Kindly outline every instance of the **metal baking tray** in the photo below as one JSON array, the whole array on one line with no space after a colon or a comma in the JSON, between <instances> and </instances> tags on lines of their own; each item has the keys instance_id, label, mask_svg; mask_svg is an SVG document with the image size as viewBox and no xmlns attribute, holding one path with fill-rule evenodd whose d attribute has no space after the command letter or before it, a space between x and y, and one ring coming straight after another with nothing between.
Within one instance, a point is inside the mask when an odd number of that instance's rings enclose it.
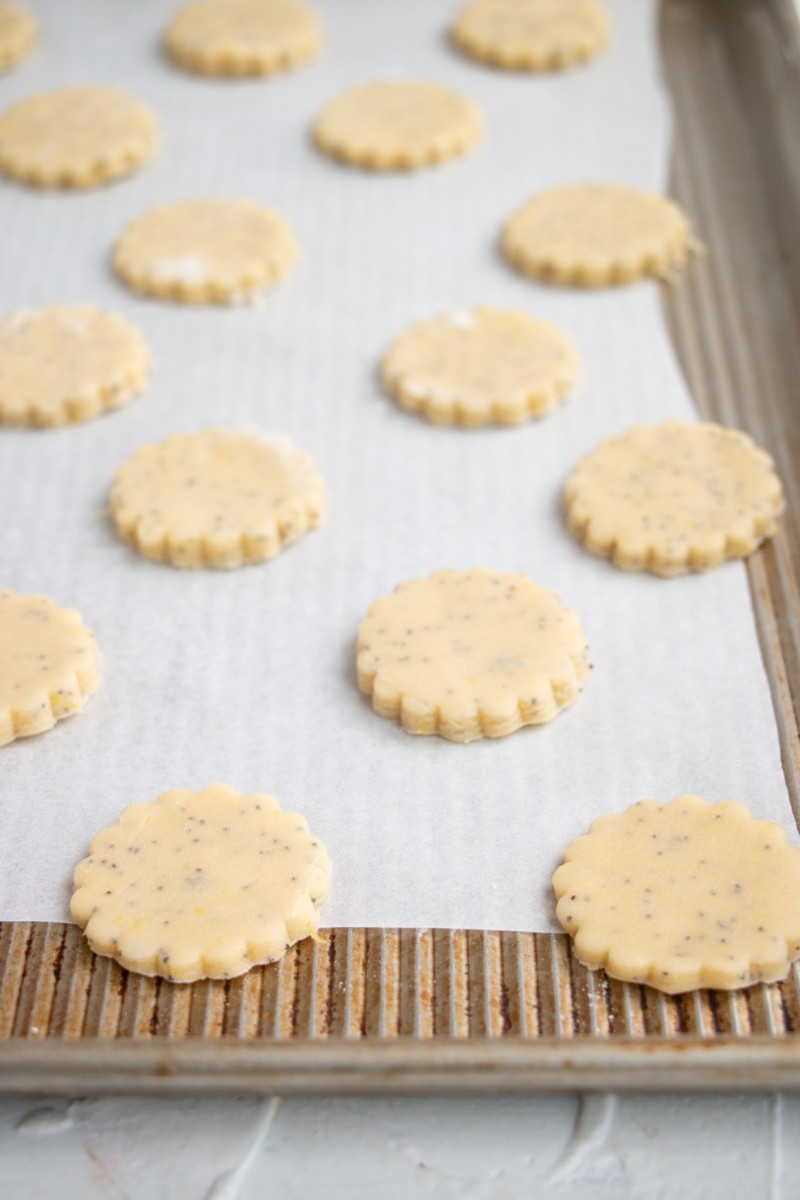
<instances>
[{"instance_id":1,"label":"metal baking tray","mask_svg":"<svg viewBox=\"0 0 800 1200\"><path fill-rule=\"evenodd\" d=\"M564 935L443 930L334 929L325 944L299 943L277 964L253 970L240 980L179 986L127 973L111 960L92 955L77 928L64 924L7 923L0 925L0 1089L19 1092L304 1093L543 1090L788 1089L800 1088L800 964L781 985L760 984L736 993L702 991L675 998L589 972L575 961ZM786 487L788 509L779 535L748 562L747 569L794 814L800 816L800 424L796 383L800 376L800 257L796 254L800 212L800 30L792 0L663 0L660 29L664 71L673 101L675 127L671 189L704 237L710 253L663 293L665 314L690 389L702 415L745 429L772 452Z\"/></svg>"}]
</instances>

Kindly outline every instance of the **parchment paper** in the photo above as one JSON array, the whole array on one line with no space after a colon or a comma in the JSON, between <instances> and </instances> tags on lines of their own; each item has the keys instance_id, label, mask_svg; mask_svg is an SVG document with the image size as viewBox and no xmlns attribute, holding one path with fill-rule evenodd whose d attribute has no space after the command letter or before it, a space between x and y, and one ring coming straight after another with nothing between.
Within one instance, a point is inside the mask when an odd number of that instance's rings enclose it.
<instances>
[{"instance_id":1,"label":"parchment paper","mask_svg":"<svg viewBox=\"0 0 800 1200\"><path fill-rule=\"evenodd\" d=\"M69 82L123 84L152 103L162 122L162 149L156 162L128 181L83 194L47 193L0 182L0 280L2 309L56 302L98 303L137 321L150 341L158 372L145 394L120 413L62 431L0 431L0 581L22 592L43 592L82 611L102 650L104 685L78 717L0 751L0 919L65 919L72 868L93 834L124 806L175 786L197 788L217 780L274 793L284 807L302 811L330 850L335 873L325 924L554 929L549 879L565 844L598 814L649 796L665 801L683 791L744 800L756 814L793 824L743 566L672 581L625 575L575 545L561 524L557 494L572 464L598 440L635 422L693 415L651 283L595 294L546 289L513 274L497 253L501 220L541 187L570 181L605 180L665 188L669 119L657 67L653 3L613 1L614 39L608 52L588 67L541 78L500 72L461 59L447 44L445 31L457 2L319 1L328 32L326 55L315 64L269 81L203 81L168 65L157 45L168 7L153 0L41 1L42 46L33 59L0 81L0 104ZM596 665L580 700L550 725L466 746L412 737L375 715L354 684L354 637L370 601L406 578L473 564L526 572L580 613ZM115 468L142 443L212 424L285 433L315 456L331 488L327 524L268 565L227 573L186 573L146 562L116 539L104 508ZM557 413L523 428L475 432L437 429L398 410L376 385L376 361L391 337L419 316L471 302L519 307L557 322L576 339L586 368L583 384ZM304 252L299 269L258 308L193 310L132 297L107 268L110 246L126 221L161 201L212 194L251 196L276 207L293 223ZM359 80L411 74L460 87L485 109L489 128L485 142L464 159L414 174L373 175L335 165L314 151L307 134L314 113L342 88Z\"/></svg>"}]
</instances>

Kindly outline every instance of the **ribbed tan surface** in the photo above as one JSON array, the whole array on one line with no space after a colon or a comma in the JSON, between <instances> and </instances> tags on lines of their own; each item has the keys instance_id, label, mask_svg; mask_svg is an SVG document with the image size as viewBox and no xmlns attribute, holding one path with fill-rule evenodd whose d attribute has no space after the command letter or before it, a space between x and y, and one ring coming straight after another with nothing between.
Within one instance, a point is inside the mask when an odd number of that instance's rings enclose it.
<instances>
[{"instance_id":1,"label":"ribbed tan surface","mask_svg":"<svg viewBox=\"0 0 800 1200\"><path fill-rule=\"evenodd\" d=\"M0 949L6 965L0 990L0 1038L255 1039L279 1042L322 1039L534 1039L706 1037L782 1036L800 1030L800 967L782 985L758 985L738 993L702 992L668 998L648 988L625 985L586 970L571 956L565 935L361 929L328 931L326 945L307 940L291 949L280 964L254 970L236 981L175 985L127 973L111 961L92 956L74 925L5 924Z\"/></svg>"},{"instance_id":2,"label":"ribbed tan surface","mask_svg":"<svg viewBox=\"0 0 800 1200\"><path fill-rule=\"evenodd\" d=\"M800 221L800 33L792 0L727 0L724 5L668 0L661 9L665 72L672 96L676 125L671 189L689 213L709 252L666 297L665 312L692 395L703 416L746 430L773 454L786 491L787 509L778 536L748 561L748 573L765 664L770 678L785 771L796 819L800 823L800 466L800 257L797 252ZM742 719L746 721L747 699L742 698Z\"/></svg>"},{"instance_id":3,"label":"ribbed tan surface","mask_svg":"<svg viewBox=\"0 0 800 1200\"><path fill-rule=\"evenodd\" d=\"M573 959L565 936L460 931L334 930L325 944L302 943L281 962L231 982L178 986L130 975L109 960L94 958L73 926L0 924L0 1083L21 1090L124 1088L370 1090L467 1087L482 1090L527 1087L799 1087L800 1074L800 966L780 985L759 985L738 993L701 992L675 998L588 972ZM676 132L673 189L710 250L665 297L666 314L692 392L703 415L749 430L776 457L790 507L779 536L749 561L748 572L795 814L800 816L800 470L800 255L800 39L791 0L666 0L661 17L665 67L675 106ZM249 1059L224 1049L250 1045Z\"/></svg>"}]
</instances>

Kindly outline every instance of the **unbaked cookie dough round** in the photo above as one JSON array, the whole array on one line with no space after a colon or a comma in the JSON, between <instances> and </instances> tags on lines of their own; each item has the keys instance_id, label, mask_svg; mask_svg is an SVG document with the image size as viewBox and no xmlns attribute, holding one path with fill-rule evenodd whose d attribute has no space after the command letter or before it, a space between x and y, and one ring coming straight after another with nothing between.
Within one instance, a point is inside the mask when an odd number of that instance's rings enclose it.
<instances>
[{"instance_id":1,"label":"unbaked cookie dough round","mask_svg":"<svg viewBox=\"0 0 800 1200\"><path fill-rule=\"evenodd\" d=\"M27 184L45 188L90 188L129 174L153 157L157 140L157 123L154 115L145 103L120 88L80 86L35 95L13 105L0 114L0 172Z\"/></svg>"},{"instance_id":2,"label":"unbaked cookie dough round","mask_svg":"<svg viewBox=\"0 0 800 1200\"><path fill-rule=\"evenodd\" d=\"M358 85L344 92L324 109L314 125L313 133L317 146L332 157L353 165L376 170L410 169L430 165L463 153L471 147L483 133L484 123L482 113L471 100L452 90L437 84L411 79L397 79Z\"/></svg>"},{"instance_id":3,"label":"unbaked cookie dough round","mask_svg":"<svg viewBox=\"0 0 800 1200\"><path fill-rule=\"evenodd\" d=\"M697 249L686 217L676 204L662 196L625 186L605 184L586 184L554 188L536 196L506 222L502 235L502 249L508 261L523 273L546 283L590 288L627 284L649 275L669 280L685 265L690 254Z\"/></svg>"},{"instance_id":4,"label":"unbaked cookie dough round","mask_svg":"<svg viewBox=\"0 0 800 1200\"><path fill-rule=\"evenodd\" d=\"M286 275L297 258L298 248L291 227L276 211L246 199L208 198L188 200L156 207L130 223L121 234L113 250L113 265L118 275L135 291L157 298L192 304L232 304L249 302Z\"/></svg>"},{"instance_id":5,"label":"unbaked cookie dough round","mask_svg":"<svg viewBox=\"0 0 800 1200\"><path fill-rule=\"evenodd\" d=\"M48 597L41 595L21 595L9 589L0 589L0 747L20 738L38 734L50 729L59 721L79 711L87 698L100 684L98 651L94 638L77 611L61 607Z\"/></svg>"},{"instance_id":6,"label":"unbaked cookie dough round","mask_svg":"<svg viewBox=\"0 0 800 1200\"><path fill-rule=\"evenodd\" d=\"M606 9L598 0L473 0L458 13L452 29L452 39L457 47L472 58L501 68L532 71L544 71L564 68L591 58L603 48L608 40L610 23Z\"/></svg>"},{"instance_id":7,"label":"unbaked cookie dough round","mask_svg":"<svg viewBox=\"0 0 800 1200\"><path fill-rule=\"evenodd\" d=\"M141 390L150 373L150 355L143 336L136 327L117 314L103 312L91 306L49 306L38 309L17 310L0 319L0 424L43 427L79 422L124 405Z\"/></svg>"},{"instance_id":8,"label":"unbaked cookie dough round","mask_svg":"<svg viewBox=\"0 0 800 1200\"><path fill-rule=\"evenodd\" d=\"M703 987L734 989L785 978L791 961L800 958L800 851L789 844L784 829L773 822L754 819L742 803L728 802L712 805L695 795L682 795L663 806L652 800L636 802L624 813L597 817L586 834L571 842L553 878L559 922L573 938L576 956L585 965L626 981L649 985L670 994Z\"/></svg>"},{"instance_id":9,"label":"unbaked cookie dough round","mask_svg":"<svg viewBox=\"0 0 800 1200\"><path fill-rule=\"evenodd\" d=\"M426 578L407 581L373 603L357 634L357 670L359 687L371 700L376 714L399 722L408 733L439 736L462 744L481 737L503 737L525 726L545 723L578 697L589 669L586 640L576 614L562 605L556 595L519 574L500 574L482 567L468 571L441 570Z\"/></svg>"},{"instance_id":10,"label":"unbaked cookie dough round","mask_svg":"<svg viewBox=\"0 0 800 1200\"><path fill-rule=\"evenodd\" d=\"M233 568L269 560L323 520L326 498L325 484L310 456L296 449L286 437L266 437L252 430L234 431L207 429L195 434L175 434L156 444L144 446L117 471L110 499L111 512L120 537L148 558L181 567Z\"/></svg>"},{"instance_id":11,"label":"unbaked cookie dough round","mask_svg":"<svg viewBox=\"0 0 800 1200\"><path fill-rule=\"evenodd\" d=\"M187 70L206 75L236 77L272 74L295 66L315 56L321 47L321 25L314 11L299 0L196 0L179 9L166 30L165 44L172 59Z\"/></svg>"},{"instance_id":12,"label":"unbaked cookie dough round","mask_svg":"<svg viewBox=\"0 0 800 1200\"><path fill-rule=\"evenodd\" d=\"M418 412L436 424L477 427L489 424L512 425L552 410L577 381L581 366L572 341L549 322L537 320L524 313L482 306L474 309L454 309L436 317L416 322L396 338L382 359L381 372L384 385L406 411Z\"/></svg>"},{"instance_id":13,"label":"unbaked cookie dough round","mask_svg":"<svg viewBox=\"0 0 800 1200\"><path fill-rule=\"evenodd\" d=\"M38 24L28 9L9 0L0 0L0 71L5 70L27 57L35 44L38 32Z\"/></svg>"},{"instance_id":14,"label":"unbaked cookie dough round","mask_svg":"<svg viewBox=\"0 0 800 1200\"><path fill-rule=\"evenodd\" d=\"M589 551L628 571L647 571L665 577L709 569L727 560L745 557L776 532L784 505L782 488L771 457L742 432L709 423L694 424L672 421L655 426L635 426L619 437L604 440L576 465L564 488L564 505L568 527Z\"/></svg>"},{"instance_id":15,"label":"unbaked cookie dough round","mask_svg":"<svg viewBox=\"0 0 800 1200\"><path fill-rule=\"evenodd\" d=\"M133 804L123 810L115 823L99 831L91 840L89 855L75 867L71 914L95 953L112 957L128 970L182 984L205 978L227 979L240 976L254 966L278 961L294 942L318 933L318 911L329 891L330 861L323 844L310 833L306 820L297 813L282 811L273 797L260 792L242 795L229 786L216 784L195 792L177 789L163 793L154 802Z\"/></svg>"}]
</instances>

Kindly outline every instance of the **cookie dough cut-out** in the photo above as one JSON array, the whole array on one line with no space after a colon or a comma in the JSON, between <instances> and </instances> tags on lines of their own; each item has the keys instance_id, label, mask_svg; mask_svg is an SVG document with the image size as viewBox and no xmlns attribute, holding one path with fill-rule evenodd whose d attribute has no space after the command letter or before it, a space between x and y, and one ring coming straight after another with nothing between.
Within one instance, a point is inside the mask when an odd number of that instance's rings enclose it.
<instances>
[{"instance_id":1,"label":"cookie dough cut-out","mask_svg":"<svg viewBox=\"0 0 800 1200\"><path fill-rule=\"evenodd\" d=\"M784 504L782 489L771 458L744 433L709 423L695 425L672 421L656 426L634 426L620 437L604 440L577 464L564 489L564 506L568 527L591 553L611 559L616 566L632 571L647 571L665 577L712 568L727 560L745 557L776 532Z\"/></svg>"},{"instance_id":2,"label":"cookie dough cut-out","mask_svg":"<svg viewBox=\"0 0 800 1200\"><path fill-rule=\"evenodd\" d=\"M315 56L321 46L321 26L314 11L298 0L197 0L184 6L175 14L166 31L165 44L172 59L186 69L201 74L232 77L268 75L293 67Z\"/></svg>"},{"instance_id":3,"label":"cookie dough cut-out","mask_svg":"<svg viewBox=\"0 0 800 1200\"><path fill-rule=\"evenodd\" d=\"M576 614L562 606L556 595L519 574L499 574L483 567L469 571L441 570L426 579L403 582L394 592L375 601L357 635L357 669L359 685L379 715L398 721L410 734L437 735L462 744L481 737L503 737L526 725L546 723L578 696L589 667L586 641Z\"/></svg>"},{"instance_id":4,"label":"cookie dough cut-out","mask_svg":"<svg viewBox=\"0 0 800 1200\"><path fill-rule=\"evenodd\" d=\"M150 354L140 331L120 316L85 306L51 306L33 310L17 310L0 319L0 424L44 427L82 421L126 404L142 387L150 374Z\"/></svg>"},{"instance_id":5,"label":"cookie dough cut-out","mask_svg":"<svg viewBox=\"0 0 800 1200\"><path fill-rule=\"evenodd\" d=\"M590 969L604 967L608 974L627 981L647 984L672 994L702 987L732 989L785 978L790 962L800 957L800 851L789 845L783 828L769 821L754 819L742 804L731 802L713 805L694 795L684 795L663 806L650 799L633 804L625 813L604 815L593 822L587 834L573 840L553 878L559 922L573 938L576 957Z\"/></svg>"},{"instance_id":6,"label":"cookie dough cut-out","mask_svg":"<svg viewBox=\"0 0 800 1200\"><path fill-rule=\"evenodd\" d=\"M277 212L249 200L217 198L184 201L157 207L131 222L121 233L113 252L113 265L118 275L135 291L157 298L192 304L232 304L253 301L259 293L284 277L295 262L298 251L292 229Z\"/></svg>"},{"instance_id":7,"label":"cookie dough cut-out","mask_svg":"<svg viewBox=\"0 0 800 1200\"><path fill-rule=\"evenodd\" d=\"M72 87L33 96L14 105L0 115L0 172L28 184L45 188L90 188L129 174L153 157L156 148L157 128L155 116L144 103L121 89L106 87Z\"/></svg>"},{"instance_id":8,"label":"cookie dough cut-out","mask_svg":"<svg viewBox=\"0 0 800 1200\"><path fill-rule=\"evenodd\" d=\"M452 30L452 38L457 47L472 58L505 69L539 71L561 69L591 58L605 46L609 35L609 19L604 6L597 0L473 0L458 14Z\"/></svg>"},{"instance_id":9,"label":"cookie dough cut-out","mask_svg":"<svg viewBox=\"0 0 800 1200\"><path fill-rule=\"evenodd\" d=\"M649 275L670 280L686 263L690 254L699 250L699 244L694 241L687 218L676 204L660 195L610 184L586 184L556 188L537 195L506 222L502 236L502 249L509 263L525 274L546 283L589 288L628 284Z\"/></svg>"},{"instance_id":10,"label":"cookie dough cut-out","mask_svg":"<svg viewBox=\"0 0 800 1200\"><path fill-rule=\"evenodd\" d=\"M273 797L261 793L241 794L219 783L195 793L183 790L166 791L153 802L133 804L122 811L116 823L98 832L91 841L89 854L75 869L71 913L95 953L112 957L128 970L181 983L206 978L233 978L257 965L274 962L295 942L318 932L318 910L328 894L330 862L325 848L310 832L303 816L281 810Z\"/></svg>"},{"instance_id":11,"label":"cookie dough cut-out","mask_svg":"<svg viewBox=\"0 0 800 1200\"><path fill-rule=\"evenodd\" d=\"M325 509L325 485L310 456L297 450L287 438L262 436L256 432L208 429L195 434L176 434L157 444L144 446L118 470L110 497L111 510L119 536L146 557L178 567L234 568L271 559L305 532L320 525Z\"/></svg>"},{"instance_id":12,"label":"cookie dough cut-out","mask_svg":"<svg viewBox=\"0 0 800 1200\"><path fill-rule=\"evenodd\" d=\"M437 424L477 427L489 424L510 425L548 413L573 386L580 372L579 358L570 339L548 322L533 319L524 313L483 307L452 310L432 319L420 320L395 339L381 362L383 384L405 410L420 413Z\"/></svg>"},{"instance_id":13,"label":"cookie dough cut-out","mask_svg":"<svg viewBox=\"0 0 800 1200\"><path fill-rule=\"evenodd\" d=\"M353 165L376 170L410 169L434 164L467 151L483 133L484 123L482 113L471 100L441 85L412 79L398 79L370 83L351 88L329 104L318 118L313 131L316 144L328 155Z\"/></svg>"},{"instance_id":14,"label":"cookie dough cut-out","mask_svg":"<svg viewBox=\"0 0 800 1200\"><path fill-rule=\"evenodd\" d=\"M24 59L32 50L37 38L38 28L37 22L28 9L7 0L0 0L0 71L5 70Z\"/></svg>"},{"instance_id":15,"label":"cookie dough cut-out","mask_svg":"<svg viewBox=\"0 0 800 1200\"><path fill-rule=\"evenodd\" d=\"M82 708L85 700L99 685L99 655L93 635L75 610L60 607L53 600L41 595L21 595L9 589L0 589L0 747L20 738L35 735L52 728L58 720L71 716Z\"/></svg>"}]
</instances>

